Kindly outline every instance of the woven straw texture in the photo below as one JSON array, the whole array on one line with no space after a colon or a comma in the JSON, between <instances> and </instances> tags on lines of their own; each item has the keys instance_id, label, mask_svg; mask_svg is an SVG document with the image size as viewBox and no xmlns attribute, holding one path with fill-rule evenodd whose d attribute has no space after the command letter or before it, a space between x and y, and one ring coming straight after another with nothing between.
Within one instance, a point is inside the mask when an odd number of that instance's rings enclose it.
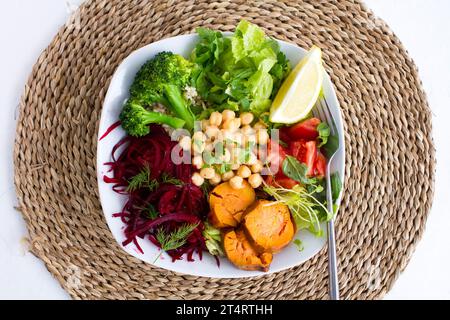
<instances>
[{"instance_id":1,"label":"woven straw texture","mask_svg":"<svg viewBox=\"0 0 450 320\"><path fill-rule=\"evenodd\" d=\"M325 248L314 258L298 267L271 275L247 279L216 279L186 276L155 268L128 255L114 241L104 219L98 197L96 174L96 144L98 124L103 100L110 80L118 64L134 50L159 39L193 32L199 25L231 32L242 17L263 27L270 36L307 48L314 44L323 48L326 67L334 82L343 112L347 153L345 195L337 222L337 246L339 261L341 296L346 299L377 299L384 295L407 264L414 249L423 232L433 195L435 158L431 130L431 115L415 66L400 42L384 23L376 18L358 0L250 1L200 1L101 0L89 1L82 5L70 24L63 27L35 65L22 98L15 148L15 181L20 207L28 227L32 252L45 262L46 266L73 298L86 299L327 299L327 257Z\"/></svg>"}]
</instances>

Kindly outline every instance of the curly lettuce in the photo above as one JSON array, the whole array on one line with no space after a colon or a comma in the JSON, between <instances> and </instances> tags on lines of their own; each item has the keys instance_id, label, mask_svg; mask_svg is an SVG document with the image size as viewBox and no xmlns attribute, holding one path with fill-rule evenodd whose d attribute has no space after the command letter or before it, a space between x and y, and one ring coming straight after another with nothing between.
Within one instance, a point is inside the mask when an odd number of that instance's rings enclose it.
<instances>
[{"instance_id":1,"label":"curly lettuce","mask_svg":"<svg viewBox=\"0 0 450 320\"><path fill-rule=\"evenodd\" d=\"M250 111L257 115L269 111L271 103L284 79L290 71L289 61L281 51L277 42L267 37L262 29L248 21L242 20L231 37L224 37L222 33L210 29L202 28L197 29L200 40L192 54L192 58L200 67L194 76L192 85L195 86L199 95L217 110L231 109L237 111Z\"/></svg>"}]
</instances>

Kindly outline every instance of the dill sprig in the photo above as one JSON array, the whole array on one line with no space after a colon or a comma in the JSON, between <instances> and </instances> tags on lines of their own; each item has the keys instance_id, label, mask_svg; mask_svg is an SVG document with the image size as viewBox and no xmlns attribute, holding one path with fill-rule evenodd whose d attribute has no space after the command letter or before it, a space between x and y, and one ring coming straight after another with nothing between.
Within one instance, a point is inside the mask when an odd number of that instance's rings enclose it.
<instances>
[{"instance_id":1,"label":"dill sprig","mask_svg":"<svg viewBox=\"0 0 450 320\"><path fill-rule=\"evenodd\" d=\"M177 179L164 172L161 176L161 182L164 183L171 184L175 185L180 186L184 184L184 182L179 179Z\"/></svg>"},{"instance_id":2,"label":"dill sprig","mask_svg":"<svg viewBox=\"0 0 450 320\"><path fill-rule=\"evenodd\" d=\"M175 178L166 173L162 173L159 181L156 179L150 179L151 172L149 168L145 166L143 170L129 180L129 184L126 190L128 192L132 192L142 188L147 188L151 191L156 190L160 185L160 183L172 184L175 185L180 186L184 184L181 180Z\"/></svg>"},{"instance_id":3,"label":"dill sprig","mask_svg":"<svg viewBox=\"0 0 450 320\"><path fill-rule=\"evenodd\" d=\"M150 183L150 175L151 173L149 167L144 167L141 172L140 172L129 180L128 185L126 191L128 192L132 192L149 185Z\"/></svg>"},{"instance_id":4,"label":"dill sprig","mask_svg":"<svg viewBox=\"0 0 450 320\"><path fill-rule=\"evenodd\" d=\"M206 181L201 185L200 189L201 188L204 195L207 200L209 198L209 194L212 188L212 187L208 180L204 180Z\"/></svg>"},{"instance_id":5,"label":"dill sprig","mask_svg":"<svg viewBox=\"0 0 450 320\"><path fill-rule=\"evenodd\" d=\"M151 191L153 191L157 189L158 187L159 189L159 182L155 179L152 180L148 183L147 188Z\"/></svg>"},{"instance_id":6,"label":"dill sprig","mask_svg":"<svg viewBox=\"0 0 450 320\"><path fill-rule=\"evenodd\" d=\"M160 244L162 250L156 258L154 262L158 260L162 253L162 251L166 251L175 250L181 247L186 243L187 239L192 232L198 227L199 223L194 224L184 224L177 229L169 233L163 228L158 229L156 235L156 239Z\"/></svg>"},{"instance_id":7,"label":"dill sprig","mask_svg":"<svg viewBox=\"0 0 450 320\"><path fill-rule=\"evenodd\" d=\"M152 220L157 218L159 214L159 213L154 206L150 203L145 207L137 207L137 209L141 210L141 211L145 216L147 218Z\"/></svg>"}]
</instances>

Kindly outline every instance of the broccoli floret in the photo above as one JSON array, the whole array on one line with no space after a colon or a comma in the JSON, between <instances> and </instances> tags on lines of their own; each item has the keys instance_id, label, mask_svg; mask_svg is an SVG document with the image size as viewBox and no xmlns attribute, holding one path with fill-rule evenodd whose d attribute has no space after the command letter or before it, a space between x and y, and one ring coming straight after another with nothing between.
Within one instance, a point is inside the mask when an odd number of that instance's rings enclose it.
<instances>
[{"instance_id":1,"label":"broccoli floret","mask_svg":"<svg viewBox=\"0 0 450 320\"><path fill-rule=\"evenodd\" d=\"M184 127L185 122L184 120L166 115L158 112L154 112L146 110L143 106L136 102L129 100L124 107L120 115L121 124L124 129L129 135L138 137L147 135L150 131L149 127L148 125L152 123L161 124L166 124L176 129Z\"/></svg>"},{"instance_id":2,"label":"broccoli floret","mask_svg":"<svg viewBox=\"0 0 450 320\"><path fill-rule=\"evenodd\" d=\"M130 99L139 103L144 106L156 103L160 103L164 105L176 116L184 120L187 129L192 129L194 124L195 118L186 100L183 96L182 91L186 86L190 80L192 72L197 68L195 64L185 59L181 56L170 52L161 52L143 66L137 74L133 83L130 89Z\"/></svg>"}]
</instances>

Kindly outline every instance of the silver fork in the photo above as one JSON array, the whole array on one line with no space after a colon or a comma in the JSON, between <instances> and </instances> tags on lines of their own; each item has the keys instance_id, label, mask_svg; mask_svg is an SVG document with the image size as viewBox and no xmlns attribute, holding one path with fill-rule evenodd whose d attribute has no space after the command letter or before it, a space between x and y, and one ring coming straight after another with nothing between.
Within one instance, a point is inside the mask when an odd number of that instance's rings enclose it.
<instances>
[{"instance_id":1,"label":"silver fork","mask_svg":"<svg viewBox=\"0 0 450 320\"><path fill-rule=\"evenodd\" d=\"M331 300L339 300L339 287L337 266L336 251L335 229L334 224L334 216L328 223L327 227L328 239L328 258L329 280L329 292ZM327 123L330 128L330 138L337 137L338 133L335 121L328 105L327 101L323 98L318 101L313 111L314 115ZM339 138L337 138L336 143L332 143L332 148L328 150L328 155L327 153L328 160L326 172L326 185L327 207L329 212L333 213L333 200L331 184L331 163L339 148Z\"/></svg>"}]
</instances>

